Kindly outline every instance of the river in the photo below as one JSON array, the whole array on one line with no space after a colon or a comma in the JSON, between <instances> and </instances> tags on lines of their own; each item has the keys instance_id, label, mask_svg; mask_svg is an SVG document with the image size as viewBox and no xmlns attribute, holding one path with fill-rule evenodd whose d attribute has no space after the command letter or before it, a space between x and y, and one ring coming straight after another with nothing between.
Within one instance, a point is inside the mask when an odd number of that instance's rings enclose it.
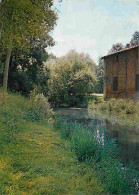
<instances>
[{"instance_id":1,"label":"river","mask_svg":"<svg viewBox=\"0 0 139 195\"><path fill-rule=\"evenodd\" d=\"M95 129L102 140L105 137L112 138L116 139L116 142L119 147L120 151L120 157L123 163L126 164L132 161L134 162L136 166L139 166L139 126L134 124L130 125L127 121L122 121L117 119L115 116L107 117L101 113L96 113L96 112L85 109L75 108L64 108L60 109L56 109L55 111L60 115L68 116L71 120L79 122L85 125L86 125L92 129Z\"/></svg>"}]
</instances>

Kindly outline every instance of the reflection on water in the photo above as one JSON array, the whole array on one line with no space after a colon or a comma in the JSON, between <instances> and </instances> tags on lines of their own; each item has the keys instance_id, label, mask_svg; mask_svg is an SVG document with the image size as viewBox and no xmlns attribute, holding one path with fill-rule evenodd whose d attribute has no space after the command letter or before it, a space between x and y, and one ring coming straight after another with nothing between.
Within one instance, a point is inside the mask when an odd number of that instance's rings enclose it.
<instances>
[{"instance_id":1,"label":"reflection on water","mask_svg":"<svg viewBox=\"0 0 139 195\"><path fill-rule=\"evenodd\" d=\"M115 138L118 145L120 149L120 156L123 162L126 163L130 162L130 160L133 160L138 167L139 165L139 126L133 126L125 125L118 124L118 121L116 120L112 120L112 121L103 118L102 114L100 115L93 112L91 112L86 109L57 109L56 112L61 115L65 115L69 117L71 120L75 120L84 124L91 128L96 130L98 136L103 142L104 137Z\"/></svg>"}]
</instances>

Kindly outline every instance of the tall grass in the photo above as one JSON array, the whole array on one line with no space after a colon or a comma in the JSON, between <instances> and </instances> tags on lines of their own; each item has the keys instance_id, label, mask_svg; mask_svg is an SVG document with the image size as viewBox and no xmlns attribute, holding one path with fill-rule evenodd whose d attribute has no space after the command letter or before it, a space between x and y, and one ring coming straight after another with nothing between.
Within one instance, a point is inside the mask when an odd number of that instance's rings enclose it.
<instances>
[{"instance_id":1,"label":"tall grass","mask_svg":"<svg viewBox=\"0 0 139 195\"><path fill-rule=\"evenodd\" d=\"M103 137L103 139L98 138L98 135L94 132L88 128L78 123L69 121L66 117L62 118L57 117L55 121L55 126L54 124L55 129L59 129L62 137L70 140L71 145L71 149L75 151L77 158L80 162L84 162L89 163L92 167L92 168L96 170L96 175L102 182L104 186L105 191L111 194L134 194L138 192L139 179L139 173L132 164L128 165L127 164L124 168L123 166L119 158L118 159L119 150L115 141L111 139L109 140Z\"/></svg>"},{"instance_id":2,"label":"tall grass","mask_svg":"<svg viewBox=\"0 0 139 195\"><path fill-rule=\"evenodd\" d=\"M40 122L46 122L53 118L54 113L53 112L48 102L47 98L44 97L43 94L37 94L34 92L31 93L30 98L31 99L27 99L21 96L20 94L8 93L5 92L0 89L0 114L3 116L11 118L11 119L16 118L16 122L19 119L25 119L36 122L42 121Z\"/></svg>"}]
</instances>

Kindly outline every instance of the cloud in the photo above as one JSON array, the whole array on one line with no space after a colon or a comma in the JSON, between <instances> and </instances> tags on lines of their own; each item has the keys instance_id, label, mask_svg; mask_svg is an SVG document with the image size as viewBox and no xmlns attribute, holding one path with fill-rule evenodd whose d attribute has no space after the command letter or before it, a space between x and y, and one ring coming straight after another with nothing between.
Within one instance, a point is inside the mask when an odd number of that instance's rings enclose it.
<instances>
[{"instance_id":1,"label":"cloud","mask_svg":"<svg viewBox=\"0 0 139 195\"><path fill-rule=\"evenodd\" d=\"M60 9L61 11L59 17L58 24L55 29L53 35L56 45L50 50L58 57L66 54L69 50L74 49L80 52L88 53L96 62L100 55L106 54L112 45L118 42L125 44L130 41L132 35L135 31L139 29L138 20L138 15L136 11L138 0L98 0L100 1L92 0L64 0Z\"/></svg>"},{"instance_id":2,"label":"cloud","mask_svg":"<svg viewBox=\"0 0 139 195\"><path fill-rule=\"evenodd\" d=\"M132 3L139 4L139 0L122 0L123 3Z\"/></svg>"},{"instance_id":3,"label":"cloud","mask_svg":"<svg viewBox=\"0 0 139 195\"><path fill-rule=\"evenodd\" d=\"M94 39L90 39L90 38L86 36L83 37L79 35L65 35L64 33L60 32L55 32L53 36L55 40L56 44L52 49L51 47L51 52L52 52L57 56L59 57L67 53L68 51L73 49L77 51L78 52L82 52L87 53L91 55L91 58L93 55L93 59L96 60L98 55L95 50L94 47L95 49L96 44L96 40ZM94 49L94 53L93 52Z\"/></svg>"}]
</instances>

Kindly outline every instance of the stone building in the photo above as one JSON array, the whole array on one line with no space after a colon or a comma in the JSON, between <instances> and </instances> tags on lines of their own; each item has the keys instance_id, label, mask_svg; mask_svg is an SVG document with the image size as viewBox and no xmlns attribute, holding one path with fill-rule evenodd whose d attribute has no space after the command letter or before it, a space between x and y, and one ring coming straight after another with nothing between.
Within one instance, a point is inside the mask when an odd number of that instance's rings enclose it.
<instances>
[{"instance_id":1,"label":"stone building","mask_svg":"<svg viewBox=\"0 0 139 195\"><path fill-rule=\"evenodd\" d=\"M117 98L126 98L139 99L139 45L133 47L127 48L121 51L114 53L108 55L103 57L104 61L105 72L104 85L104 98L106 99L114 97Z\"/></svg>"}]
</instances>

